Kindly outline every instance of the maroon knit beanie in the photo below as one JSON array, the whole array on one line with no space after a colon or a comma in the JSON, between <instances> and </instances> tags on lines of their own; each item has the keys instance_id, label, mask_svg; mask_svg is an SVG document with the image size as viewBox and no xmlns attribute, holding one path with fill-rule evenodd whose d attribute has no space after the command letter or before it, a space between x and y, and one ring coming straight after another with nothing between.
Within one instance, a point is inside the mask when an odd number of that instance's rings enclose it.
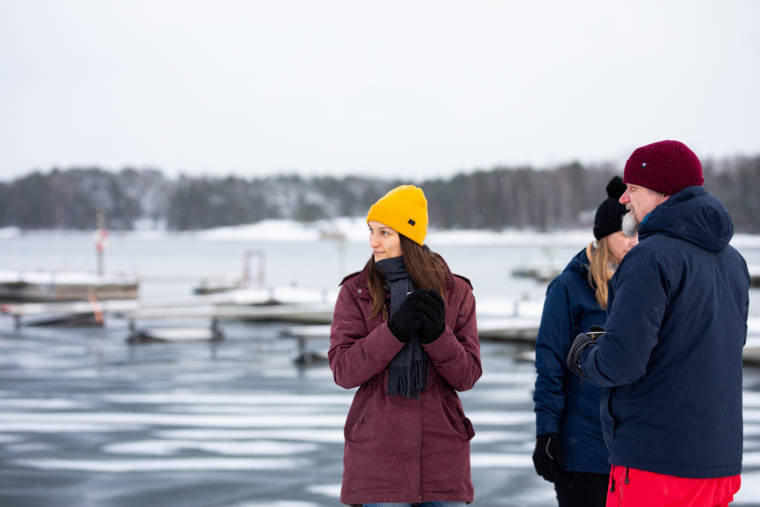
<instances>
[{"instance_id":1,"label":"maroon knit beanie","mask_svg":"<svg viewBox=\"0 0 760 507\"><path fill-rule=\"evenodd\" d=\"M678 141L670 140L664 140L641 147L635 150L626 162L623 179L625 183L641 186L668 195L672 195L689 186L702 185L704 181L702 174L702 166L697 156L684 144Z\"/></svg>"}]
</instances>

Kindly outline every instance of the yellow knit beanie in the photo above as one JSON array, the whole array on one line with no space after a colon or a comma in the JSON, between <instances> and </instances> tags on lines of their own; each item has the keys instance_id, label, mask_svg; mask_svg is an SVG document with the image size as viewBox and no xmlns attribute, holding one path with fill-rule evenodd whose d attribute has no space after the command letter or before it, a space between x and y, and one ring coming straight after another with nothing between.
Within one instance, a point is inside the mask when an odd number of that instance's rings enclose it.
<instances>
[{"instance_id":1,"label":"yellow knit beanie","mask_svg":"<svg viewBox=\"0 0 760 507\"><path fill-rule=\"evenodd\" d=\"M426 236L428 223L427 202L423 191L418 187L411 185L402 185L393 189L372 205L367 216L367 222L376 221L384 224L422 246Z\"/></svg>"}]
</instances>

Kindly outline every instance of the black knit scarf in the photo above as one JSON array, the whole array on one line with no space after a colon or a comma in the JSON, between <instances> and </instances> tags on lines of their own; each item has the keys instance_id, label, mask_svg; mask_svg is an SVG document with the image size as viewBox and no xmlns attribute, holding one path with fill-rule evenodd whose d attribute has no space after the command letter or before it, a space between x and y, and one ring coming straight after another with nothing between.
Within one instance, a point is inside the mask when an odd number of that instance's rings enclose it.
<instances>
[{"instance_id":1,"label":"black knit scarf","mask_svg":"<svg viewBox=\"0 0 760 507\"><path fill-rule=\"evenodd\" d=\"M427 384L429 356L422 348L417 336L413 336L397 354L391 362L389 372L389 379L387 391L388 395L398 395L408 398L417 399ZM383 275L390 290L390 316L392 316L400 306L408 294L414 291L415 287L406 269L403 257L399 256L394 258L386 259L376 262L377 266Z\"/></svg>"}]
</instances>

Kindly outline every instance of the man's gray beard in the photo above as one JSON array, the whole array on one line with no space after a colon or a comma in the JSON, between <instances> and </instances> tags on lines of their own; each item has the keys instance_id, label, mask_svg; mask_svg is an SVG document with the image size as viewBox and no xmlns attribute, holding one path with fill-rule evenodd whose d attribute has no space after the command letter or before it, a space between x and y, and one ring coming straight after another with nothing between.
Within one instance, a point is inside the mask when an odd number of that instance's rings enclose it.
<instances>
[{"instance_id":1,"label":"man's gray beard","mask_svg":"<svg viewBox=\"0 0 760 507\"><path fill-rule=\"evenodd\" d=\"M638 233L639 223L636 218L632 210L629 210L622 218L622 225L621 229L625 236L632 237Z\"/></svg>"}]
</instances>

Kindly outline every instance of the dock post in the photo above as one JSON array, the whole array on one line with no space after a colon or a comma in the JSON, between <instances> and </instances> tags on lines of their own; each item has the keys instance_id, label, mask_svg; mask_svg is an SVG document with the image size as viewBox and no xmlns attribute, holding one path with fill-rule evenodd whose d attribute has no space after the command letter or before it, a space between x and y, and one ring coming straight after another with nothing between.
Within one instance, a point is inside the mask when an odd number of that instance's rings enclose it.
<instances>
[{"instance_id":1,"label":"dock post","mask_svg":"<svg viewBox=\"0 0 760 507\"><path fill-rule=\"evenodd\" d=\"M105 226L105 212L102 210L96 210L96 227L97 229L95 233L96 258L97 262L97 275L101 278L104 274L104 251L106 243L107 233Z\"/></svg>"},{"instance_id":2,"label":"dock post","mask_svg":"<svg viewBox=\"0 0 760 507\"><path fill-rule=\"evenodd\" d=\"M136 325L135 320L130 318L128 322L129 335L128 339L132 340L136 338Z\"/></svg>"},{"instance_id":3,"label":"dock post","mask_svg":"<svg viewBox=\"0 0 760 507\"><path fill-rule=\"evenodd\" d=\"M303 359L304 361L306 358L306 338L303 334L299 334L297 339L298 341L298 347L299 353L298 357Z\"/></svg>"},{"instance_id":4,"label":"dock post","mask_svg":"<svg viewBox=\"0 0 760 507\"><path fill-rule=\"evenodd\" d=\"M211 325L212 341L219 340L224 336L219 328L218 320L216 317L212 317L211 321Z\"/></svg>"}]
</instances>

